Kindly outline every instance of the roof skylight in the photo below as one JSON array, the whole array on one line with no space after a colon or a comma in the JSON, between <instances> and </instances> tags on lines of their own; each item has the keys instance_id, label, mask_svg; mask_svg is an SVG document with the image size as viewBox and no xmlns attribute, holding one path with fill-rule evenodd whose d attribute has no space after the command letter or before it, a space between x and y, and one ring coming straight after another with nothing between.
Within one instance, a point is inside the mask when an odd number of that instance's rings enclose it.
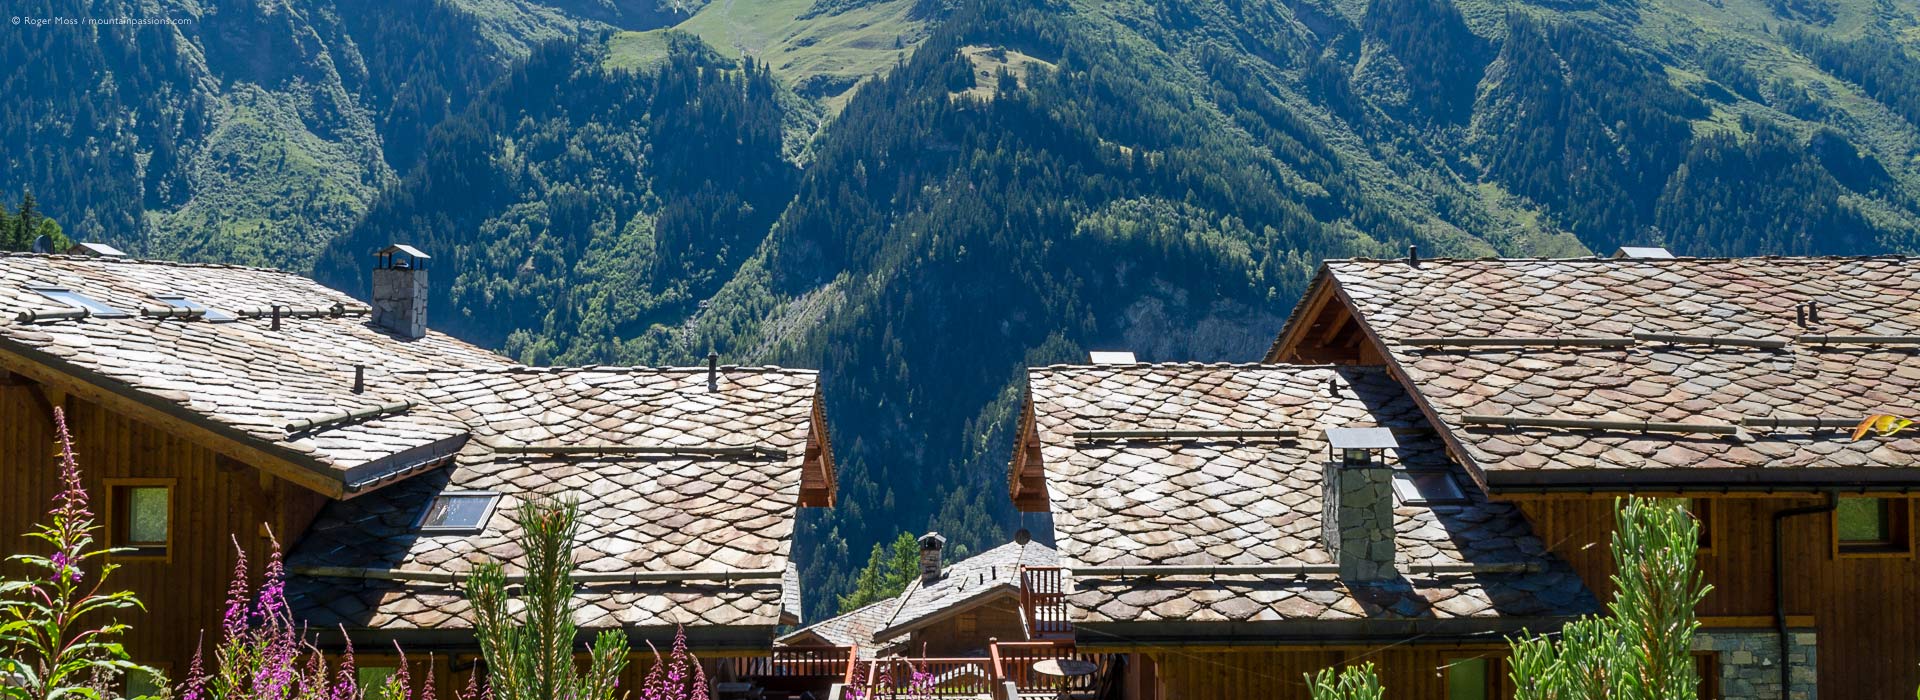
<instances>
[{"instance_id":1,"label":"roof skylight","mask_svg":"<svg viewBox=\"0 0 1920 700\"><path fill-rule=\"evenodd\" d=\"M237 320L234 315L221 311L213 309L182 295L157 295L153 298L170 307L190 311L201 312L204 320L211 322L223 322Z\"/></svg>"},{"instance_id":2,"label":"roof skylight","mask_svg":"<svg viewBox=\"0 0 1920 700\"><path fill-rule=\"evenodd\" d=\"M62 303L74 308L87 311L93 316L110 318L127 317L128 313L64 287L52 286L31 286L27 288L53 301Z\"/></svg>"},{"instance_id":3,"label":"roof skylight","mask_svg":"<svg viewBox=\"0 0 1920 700\"><path fill-rule=\"evenodd\" d=\"M420 532L475 532L483 529L494 510L501 494L485 491L448 491L440 494L431 502L423 515L417 528Z\"/></svg>"},{"instance_id":4,"label":"roof skylight","mask_svg":"<svg viewBox=\"0 0 1920 700\"><path fill-rule=\"evenodd\" d=\"M1401 471L1394 474L1394 491L1400 502L1406 505L1452 505L1465 504L1467 499L1455 480L1446 472Z\"/></svg>"}]
</instances>

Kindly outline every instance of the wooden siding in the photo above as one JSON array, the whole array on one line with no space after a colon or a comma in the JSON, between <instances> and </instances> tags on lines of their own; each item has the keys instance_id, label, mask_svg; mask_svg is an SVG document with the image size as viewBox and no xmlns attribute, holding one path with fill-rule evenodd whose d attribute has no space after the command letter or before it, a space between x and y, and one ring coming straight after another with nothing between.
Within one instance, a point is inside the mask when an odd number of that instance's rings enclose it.
<instances>
[{"instance_id":1,"label":"wooden siding","mask_svg":"<svg viewBox=\"0 0 1920 700\"><path fill-rule=\"evenodd\" d=\"M1913 532L1908 531L1908 553L1900 556L1835 556L1831 516L1821 514L1797 516L1786 521L1787 613L1796 616L1810 616L1818 634L1819 695L1834 698L1907 697L1920 685L1920 587L1920 561L1913 556ZM1762 497L1714 496L1713 549L1699 558L1708 583L1714 586L1699 610L1702 617L1759 618L1770 626L1774 610L1772 548L1772 513L1788 508L1823 504L1822 497ZM1568 560L1604 602L1610 597L1612 565L1609 543L1615 517L1613 496L1573 497L1554 496L1518 499L1535 530L1554 552Z\"/></svg>"},{"instance_id":2,"label":"wooden siding","mask_svg":"<svg viewBox=\"0 0 1920 700\"><path fill-rule=\"evenodd\" d=\"M945 617L913 631L905 644L894 651L903 655L913 657L943 657L986 656L990 639L1009 641L1026 639L1016 596L1009 595L980 605L969 610ZM963 628L963 618L970 615L973 621L971 632Z\"/></svg>"},{"instance_id":3,"label":"wooden siding","mask_svg":"<svg viewBox=\"0 0 1920 700\"><path fill-rule=\"evenodd\" d=\"M1506 685L1505 648L1497 645L1435 646L1340 649L1260 648L1163 648L1148 652L1154 671L1151 683L1155 696L1163 700L1311 700L1304 675L1335 666L1373 662L1388 698L1447 698L1445 667L1455 659L1488 658L1489 698L1512 697Z\"/></svg>"},{"instance_id":4,"label":"wooden siding","mask_svg":"<svg viewBox=\"0 0 1920 700\"><path fill-rule=\"evenodd\" d=\"M289 547L326 502L327 497L233 461L184 438L103 409L95 404L25 383L0 384L0 514L0 539L6 552L32 551L45 554L45 545L21 536L42 519L58 486L58 467L47 400L64 404L94 512L105 522L108 479L172 479L175 486L170 513L171 544L166 559L128 558L110 581L109 588L135 591L148 610L121 616L132 628L126 638L128 651L138 661L162 665L179 673L188 667L200 630L216 628L234 557L232 538L237 536L258 565L265 559L264 527L271 527Z\"/></svg>"}]
</instances>

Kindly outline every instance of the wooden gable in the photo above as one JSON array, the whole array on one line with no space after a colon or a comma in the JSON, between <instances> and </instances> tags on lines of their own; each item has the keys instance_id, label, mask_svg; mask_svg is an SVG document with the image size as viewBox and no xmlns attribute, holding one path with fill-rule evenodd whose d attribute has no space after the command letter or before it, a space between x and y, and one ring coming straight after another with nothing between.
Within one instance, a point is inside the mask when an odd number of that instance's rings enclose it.
<instances>
[{"instance_id":1,"label":"wooden gable","mask_svg":"<svg viewBox=\"0 0 1920 700\"><path fill-rule=\"evenodd\" d=\"M1308 293L1308 298L1263 360L1268 363L1317 364L1338 364L1376 366L1387 364L1379 344L1370 337L1331 277L1323 272Z\"/></svg>"},{"instance_id":2,"label":"wooden gable","mask_svg":"<svg viewBox=\"0 0 1920 700\"><path fill-rule=\"evenodd\" d=\"M810 427L803 466L800 505L804 507L832 507L836 503L837 477L831 453L830 440L823 402L816 390L811 410Z\"/></svg>"},{"instance_id":3,"label":"wooden gable","mask_svg":"<svg viewBox=\"0 0 1920 700\"><path fill-rule=\"evenodd\" d=\"M1035 422L1031 391L1029 390L1023 406L1009 477L1010 495L1017 509L1022 512L1048 512L1051 508L1046 486L1041 446Z\"/></svg>"}]
</instances>

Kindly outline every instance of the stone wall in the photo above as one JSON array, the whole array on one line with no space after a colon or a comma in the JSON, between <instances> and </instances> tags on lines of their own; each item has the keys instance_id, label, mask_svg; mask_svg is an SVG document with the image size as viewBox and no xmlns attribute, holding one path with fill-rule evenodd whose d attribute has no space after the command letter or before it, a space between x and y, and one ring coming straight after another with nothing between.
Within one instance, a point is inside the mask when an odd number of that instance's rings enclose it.
<instances>
[{"instance_id":1,"label":"stone wall","mask_svg":"<svg viewBox=\"0 0 1920 700\"><path fill-rule=\"evenodd\" d=\"M1781 700L1779 662L1779 640L1777 631L1753 629L1734 630L1704 629L1695 634L1694 650L1716 652L1719 669L1719 687L1724 700ZM1817 636L1813 629L1794 629L1789 631L1788 662L1792 669L1791 692L1786 700L1816 700Z\"/></svg>"},{"instance_id":2,"label":"stone wall","mask_svg":"<svg viewBox=\"0 0 1920 700\"><path fill-rule=\"evenodd\" d=\"M1393 579L1399 575L1395 565L1396 557L1393 470L1385 464L1348 465L1338 462L1328 462L1325 467L1323 489L1323 540L1339 568L1341 578L1353 581L1371 581Z\"/></svg>"}]
</instances>

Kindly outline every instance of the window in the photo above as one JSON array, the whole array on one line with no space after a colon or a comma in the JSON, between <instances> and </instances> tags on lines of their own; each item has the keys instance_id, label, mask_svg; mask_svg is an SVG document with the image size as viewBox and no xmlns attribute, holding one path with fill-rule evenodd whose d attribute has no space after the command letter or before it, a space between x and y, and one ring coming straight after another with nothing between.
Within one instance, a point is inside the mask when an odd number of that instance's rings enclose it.
<instances>
[{"instance_id":1,"label":"window","mask_svg":"<svg viewBox=\"0 0 1920 700\"><path fill-rule=\"evenodd\" d=\"M379 689L386 684L388 680L396 674L398 669L394 666L379 666L359 665L356 669L356 687L362 690L364 695L368 697L374 697L380 695Z\"/></svg>"},{"instance_id":2,"label":"window","mask_svg":"<svg viewBox=\"0 0 1920 700\"><path fill-rule=\"evenodd\" d=\"M1491 689L1487 658L1449 658L1445 667L1445 677L1447 688L1447 700L1487 700L1491 695Z\"/></svg>"},{"instance_id":3,"label":"window","mask_svg":"<svg viewBox=\"0 0 1920 700\"><path fill-rule=\"evenodd\" d=\"M53 301L62 303L74 308L88 311L92 316L112 318L130 316L127 312L122 311L67 288L54 286L33 286L29 289Z\"/></svg>"},{"instance_id":4,"label":"window","mask_svg":"<svg viewBox=\"0 0 1920 700\"><path fill-rule=\"evenodd\" d=\"M125 697L132 699L155 697L160 697L165 686L152 676L139 672L129 672L124 677L125 684L124 691ZM170 667L166 664L148 664L159 671L162 677L170 676Z\"/></svg>"},{"instance_id":5,"label":"window","mask_svg":"<svg viewBox=\"0 0 1920 700\"><path fill-rule=\"evenodd\" d=\"M222 322L233 321L237 318L231 314L210 308L185 296L175 295L155 296L154 298L167 306L178 309L203 312L202 319L211 322Z\"/></svg>"},{"instance_id":6,"label":"window","mask_svg":"<svg viewBox=\"0 0 1920 700\"><path fill-rule=\"evenodd\" d=\"M974 612L967 612L959 615L958 620L958 634L963 635L971 635L977 633L977 627L978 623L977 616Z\"/></svg>"},{"instance_id":7,"label":"window","mask_svg":"<svg viewBox=\"0 0 1920 700\"><path fill-rule=\"evenodd\" d=\"M168 555L171 533L171 480L108 480L109 498L110 546L134 550L116 555L123 557L164 557Z\"/></svg>"},{"instance_id":8,"label":"window","mask_svg":"<svg viewBox=\"0 0 1920 700\"><path fill-rule=\"evenodd\" d=\"M421 518L418 529L423 532L470 532L482 530L490 516L499 497L497 493L478 491L448 491L439 495L431 502Z\"/></svg>"},{"instance_id":9,"label":"window","mask_svg":"<svg viewBox=\"0 0 1920 700\"><path fill-rule=\"evenodd\" d=\"M1907 519L1907 500L1869 497L1840 497L1833 518L1838 551L1842 554L1869 554L1902 553L1908 551Z\"/></svg>"},{"instance_id":10,"label":"window","mask_svg":"<svg viewBox=\"0 0 1920 700\"><path fill-rule=\"evenodd\" d=\"M1401 471L1394 474L1394 491L1400 502L1405 505L1452 505L1465 504L1467 500L1456 482L1447 472L1431 471L1427 472L1413 471Z\"/></svg>"},{"instance_id":11,"label":"window","mask_svg":"<svg viewBox=\"0 0 1920 700\"><path fill-rule=\"evenodd\" d=\"M1693 656L1696 673L1699 680L1697 696L1699 700L1721 700L1721 690L1719 681L1720 667L1717 653L1712 651L1694 651Z\"/></svg>"},{"instance_id":12,"label":"window","mask_svg":"<svg viewBox=\"0 0 1920 700\"><path fill-rule=\"evenodd\" d=\"M1705 498L1694 498L1689 501L1688 510L1698 522L1698 548L1701 553L1706 553L1712 551L1715 531L1714 500Z\"/></svg>"}]
</instances>

